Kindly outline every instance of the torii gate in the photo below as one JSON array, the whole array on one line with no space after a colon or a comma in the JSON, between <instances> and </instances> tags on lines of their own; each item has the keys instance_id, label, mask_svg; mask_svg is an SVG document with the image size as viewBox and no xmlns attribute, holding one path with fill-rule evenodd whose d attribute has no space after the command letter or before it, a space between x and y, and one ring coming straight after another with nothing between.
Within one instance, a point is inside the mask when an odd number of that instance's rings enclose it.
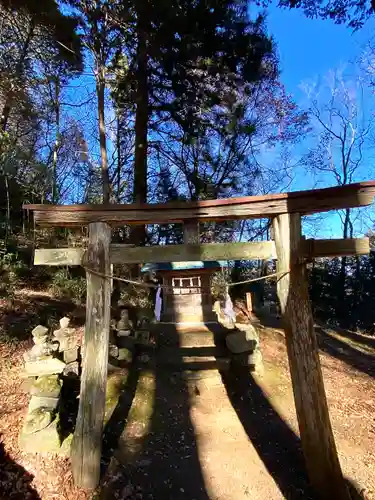
<instances>
[{"instance_id":1,"label":"torii gate","mask_svg":"<svg viewBox=\"0 0 375 500\"><path fill-rule=\"evenodd\" d=\"M321 499L350 499L341 471L330 421L308 291L305 263L312 258L369 254L369 239L304 240L301 231L301 215L370 205L375 195L375 181L371 181L337 187L272 195L189 202L173 202L164 204L90 205L57 206L49 205L23 205L25 209L33 211L35 223L42 227L78 227L89 225L89 241L84 264L95 273L87 272L87 295L85 337L85 353L82 372L79 408L72 448L72 465L75 484L87 488L95 488L99 482L101 449L107 372L111 296L109 275L111 263L123 263L224 260L277 258L278 272L285 272L278 281L277 289L285 326L288 357L302 446L310 481ZM199 222L262 218L272 218L274 241L239 243L200 244L197 235ZM133 247L126 245L111 245L111 226L130 224L159 224L184 223L184 245ZM39 265L81 265L84 249L35 249L34 264Z\"/></svg>"}]
</instances>

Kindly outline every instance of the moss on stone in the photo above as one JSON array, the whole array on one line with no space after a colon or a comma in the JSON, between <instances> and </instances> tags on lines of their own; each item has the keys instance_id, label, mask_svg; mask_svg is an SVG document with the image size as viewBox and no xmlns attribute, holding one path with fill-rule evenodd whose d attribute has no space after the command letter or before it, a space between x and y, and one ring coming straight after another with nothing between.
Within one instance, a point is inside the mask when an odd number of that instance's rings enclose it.
<instances>
[{"instance_id":1,"label":"moss on stone","mask_svg":"<svg viewBox=\"0 0 375 500\"><path fill-rule=\"evenodd\" d=\"M68 457L70 454L71 446L73 438L73 433L70 433L63 441L61 444L60 450L59 451L59 455Z\"/></svg>"},{"instance_id":2,"label":"moss on stone","mask_svg":"<svg viewBox=\"0 0 375 500\"><path fill-rule=\"evenodd\" d=\"M54 374L55 375L50 375L42 376L38 377L36 381L33 384L30 391L32 395L44 397L53 397L57 398L60 394L62 383L58 375Z\"/></svg>"},{"instance_id":3,"label":"moss on stone","mask_svg":"<svg viewBox=\"0 0 375 500\"><path fill-rule=\"evenodd\" d=\"M53 413L50 409L44 407L36 408L29 412L25 420L23 431L26 434L32 434L37 432L47 427L51 423L52 419Z\"/></svg>"},{"instance_id":4,"label":"moss on stone","mask_svg":"<svg viewBox=\"0 0 375 500\"><path fill-rule=\"evenodd\" d=\"M155 388L156 385L155 376L151 373L142 373L139 378L136 391L128 417L126 426L122 435L119 452L122 460L128 463L132 463L137 458L144 443L144 439L148 435L150 428L154 410Z\"/></svg>"},{"instance_id":5,"label":"moss on stone","mask_svg":"<svg viewBox=\"0 0 375 500\"><path fill-rule=\"evenodd\" d=\"M26 433L24 430L20 433L19 442L20 448L27 453L59 453L61 446L58 430L58 419L55 419L46 427L38 431L31 434Z\"/></svg>"},{"instance_id":6,"label":"moss on stone","mask_svg":"<svg viewBox=\"0 0 375 500\"><path fill-rule=\"evenodd\" d=\"M106 393L105 413L104 422L106 423L109 419L117 404L122 391L125 389L128 376L128 371L125 370L120 373L114 373L108 376L107 382Z\"/></svg>"},{"instance_id":7,"label":"moss on stone","mask_svg":"<svg viewBox=\"0 0 375 500\"><path fill-rule=\"evenodd\" d=\"M131 422L141 422L145 424L149 421L151 417L153 412L155 391L155 379L148 376L144 376L144 374L142 374L138 382L136 392L131 409L129 413L128 421Z\"/></svg>"}]
</instances>

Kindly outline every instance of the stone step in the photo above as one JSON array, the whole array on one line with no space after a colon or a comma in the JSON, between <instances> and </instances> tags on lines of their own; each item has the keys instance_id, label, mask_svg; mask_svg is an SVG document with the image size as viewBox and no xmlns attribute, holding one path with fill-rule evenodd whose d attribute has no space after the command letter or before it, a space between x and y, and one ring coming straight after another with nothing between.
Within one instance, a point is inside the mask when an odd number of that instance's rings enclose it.
<instances>
[{"instance_id":1,"label":"stone step","mask_svg":"<svg viewBox=\"0 0 375 500\"><path fill-rule=\"evenodd\" d=\"M199 370L197 371L214 370L225 371L229 369L230 365L230 359L226 350L215 347L188 347L184 348L164 347L157 353L156 360L157 365L172 369L173 370Z\"/></svg>"},{"instance_id":2,"label":"stone step","mask_svg":"<svg viewBox=\"0 0 375 500\"><path fill-rule=\"evenodd\" d=\"M166 322L180 322L178 323L187 322L217 322L217 314L212 311L203 313L203 315L201 310L200 315L195 312L190 313L188 312L180 313L182 312L164 313L161 316L161 321Z\"/></svg>"},{"instance_id":3,"label":"stone step","mask_svg":"<svg viewBox=\"0 0 375 500\"><path fill-rule=\"evenodd\" d=\"M195 325L185 325L185 329L177 329L176 325L170 324L160 324L154 325L153 334L157 344L160 347L170 346L181 347L206 347L225 346L225 338L228 333L231 333L231 330L224 329L221 325L209 326L203 324L199 326Z\"/></svg>"},{"instance_id":4,"label":"stone step","mask_svg":"<svg viewBox=\"0 0 375 500\"><path fill-rule=\"evenodd\" d=\"M169 356L174 357L205 357L228 357L229 353L228 349L224 346L189 346L175 347L164 347L158 350L157 356L162 356L168 358Z\"/></svg>"},{"instance_id":5,"label":"stone step","mask_svg":"<svg viewBox=\"0 0 375 500\"><path fill-rule=\"evenodd\" d=\"M195 321L177 322L169 321L164 322L162 321L153 324L152 326L157 329L164 329L181 332L197 331L202 332L215 332L224 328L220 323L213 321L209 322Z\"/></svg>"}]
</instances>

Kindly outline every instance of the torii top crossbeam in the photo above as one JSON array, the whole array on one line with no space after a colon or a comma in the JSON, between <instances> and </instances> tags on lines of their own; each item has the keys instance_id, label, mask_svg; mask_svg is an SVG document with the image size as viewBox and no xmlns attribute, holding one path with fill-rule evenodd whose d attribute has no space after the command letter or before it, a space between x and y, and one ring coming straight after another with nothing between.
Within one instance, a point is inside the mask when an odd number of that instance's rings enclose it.
<instances>
[{"instance_id":1,"label":"torii top crossbeam","mask_svg":"<svg viewBox=\"0 0 375 500\"><path fill-rule=\"evenodd\" d=\"M375 195L375 181L364 182L335 187L267 195L187 202L170 202L162 204L147 204L79 205L23 205L24 209L33 211L35 223L42 227L60 226L69 227L83 226L93 222L106 222L112 225L137 224L157 224L182 222L195 219L201 222L237 219L244 219L272 217L285 213L297 213L304 215L333 210L365 206L371 204Z\"/></svg>"}]
</instances>

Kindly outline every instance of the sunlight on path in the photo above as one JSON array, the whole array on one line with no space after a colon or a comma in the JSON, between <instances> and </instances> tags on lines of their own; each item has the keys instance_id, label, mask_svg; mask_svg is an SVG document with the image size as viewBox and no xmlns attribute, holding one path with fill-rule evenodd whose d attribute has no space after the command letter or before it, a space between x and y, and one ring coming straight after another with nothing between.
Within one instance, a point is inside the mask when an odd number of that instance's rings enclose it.
<instances>
[{"instance_id":1,"label":"sunlight on path","mask_svg":"<svg viewBox=\"0 0 375 500\"><path fill-rule=\"evenodd\" d=\"M274 500L284 498L278 487L266 468L248 437L228 398L224 386L217 386L208 389L195 399L190 412L196 435L199 457L208 493L212 499L223 500L261 499Z\"/></svg>"}]
</instances>

